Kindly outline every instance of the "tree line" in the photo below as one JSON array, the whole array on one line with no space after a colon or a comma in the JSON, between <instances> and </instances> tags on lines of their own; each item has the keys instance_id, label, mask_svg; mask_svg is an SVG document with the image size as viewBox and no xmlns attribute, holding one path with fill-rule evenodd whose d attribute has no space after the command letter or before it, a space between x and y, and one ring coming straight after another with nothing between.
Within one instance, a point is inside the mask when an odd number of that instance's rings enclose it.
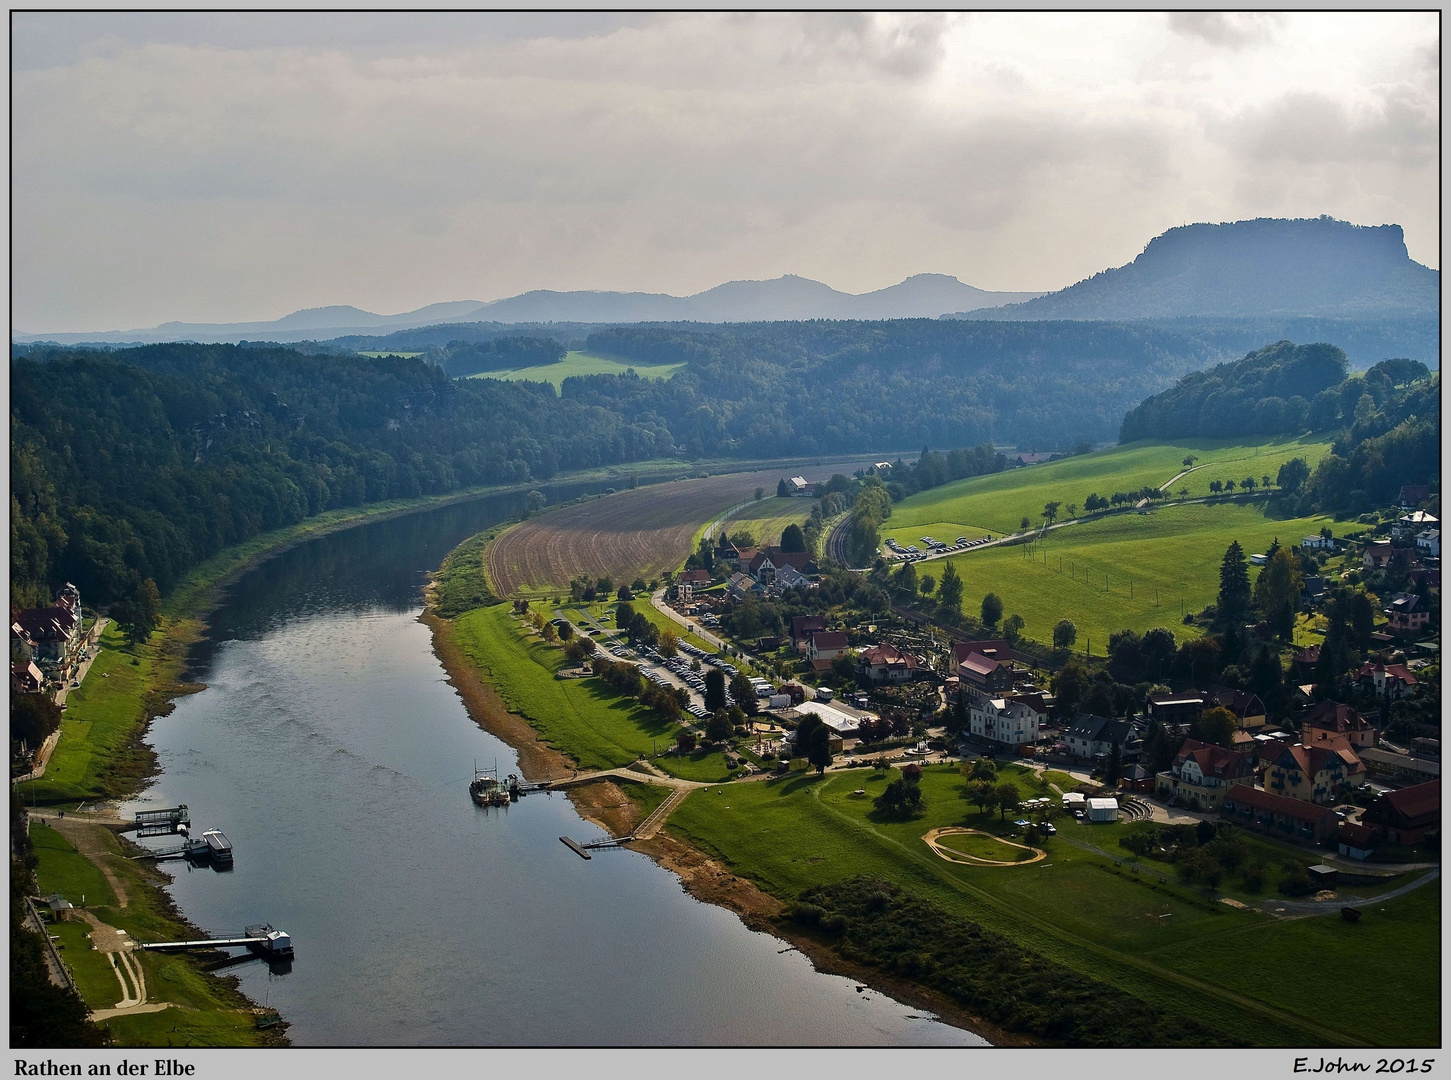
<instances>
[{"instance_id":1,"label":"tree line","mask_svg":"<svg viewBox=\"0 0 1451 1080\"><path fill-rule=\"evenodd\" d=\"M188 569L227 546L334 508L484 485L526 482L566 471L673 455L675 439L657 417L627 421L617 412L559 396L546 384L454 379L425 359L308 354L291 348L177 344L112 351L34 350L11 361L11 600L20 604L43 602L67 579L95 604L131 601L148 578L164 596Z\"/></svg>"}]
</instances>

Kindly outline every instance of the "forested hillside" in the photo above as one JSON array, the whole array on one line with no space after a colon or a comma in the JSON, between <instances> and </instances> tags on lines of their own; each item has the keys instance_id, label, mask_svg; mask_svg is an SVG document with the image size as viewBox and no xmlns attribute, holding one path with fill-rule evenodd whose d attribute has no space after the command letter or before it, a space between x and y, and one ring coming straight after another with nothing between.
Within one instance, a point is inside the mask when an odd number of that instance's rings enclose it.
<instances>
[{"instance_id":1,"label":"forested hillside","mask_svg":"<svg viewBox=\"0 0 1451 1080\"><path fill-rule=\"evenodd\" d=\"M565 378L558 394L547 384L449 376L532 362L548 364L563 352L560 342L535 337L458 340L418 357L371 357L288 347L175 344L109 351L18 348L12 361L12 590L19 603L42 597L68 579L98 604L128 597L149 577L164 594L185 570L227 545L332 508L488 484L548 479L559 472L667 456L756 457L1000 444L1061 450L1110 437L1127 411L1189 369L1222 358L1210 337L1104 323L1036 324L905 320L891 323L833 322L758 324L720 328L628 327L600 330L588 337L590 351L641 363L685 363L670 380L604 375ZM1393 361L1338 389L1345 359L1334 347L1284 344L1180 383L1123 420L1124 437L1145 437L1196 408L1205 416L1211 382L1241 405L1211 411L1210 435L1237 434L1236 422L1354 428L1357 444L1382 436L1393 450L1414 405L1424 367ZM1270 404L1243 407L1243 396L1268 395Z\"/></svg>"},{"instance_id":2,"label":"forested hillside","mask_svg":"<svg viewBox=\"0 0 1451 1080\"><path fill-rule=\"evenodd\" d=\"M690 327L618 327L597 331L587 338L588 351L638 363L688 363L668 382L633 383L626 380L565 380L564 394L607 403L632 415L661 414L691 453L715 448L809 453L852 446L899 447L972 445L985 440L1057 449L1111 436L1127 408L1189 369L1225 357L1210 337L1105 323L1028 324L903 319L889 323L833 322L762 323L709 329Z\"/></svg>"},{"instance_id":3,"label":"forested hillside","mask_svg":"<svg viewBox=\"0 0 1451 1080\"><path fill-rule=\"evenodd\" d=\"M1440 427L1439 377L1418 362L1402 358L1383 361L1361 375L1346 376L1345 356L1337 347L1322 345L1297 346L1281 341L1233 362L1187 375L1171 389L1145 400L1124 418L1119 441L1159 438L1297 434L1306 431L1339 431L1331 451L1312 472L1303 460L1281 469L1279 499L1289 503L1300 515L1320 512L1357 513L1391 501L1403 484L1422 484L1438 479Z\"/></svg>"},{"instance_id":4,"label":"forested hillside","mask_svg":"<svg viewBox=\"0 0 1451 1080\"><path fill-rule=\"evenodd\" d=\"M657 418L628 423L616 412L557 397L549 385L454 379L420 359L310 356L284 348L166 345L109 353L56 354L11 362L11 594L21 603L71 579L89 600L103 604L129 595L139 582L150 577L164 593L186 569L229 544L334 507L552 476L558 471L668 455L675 441Z\"/></svg>"}]
</instances>

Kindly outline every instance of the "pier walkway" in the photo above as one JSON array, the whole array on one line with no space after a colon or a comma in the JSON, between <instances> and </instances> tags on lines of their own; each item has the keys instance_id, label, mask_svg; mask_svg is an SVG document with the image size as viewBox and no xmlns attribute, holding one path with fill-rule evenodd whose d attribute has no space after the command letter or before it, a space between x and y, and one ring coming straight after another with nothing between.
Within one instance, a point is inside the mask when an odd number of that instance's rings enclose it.
<instances>
[{"instance_id":1,"label":"pier walkway","mask_svg":"<svg viewBox=\"0 0 1451 1080\"><path fill-rule=\"evenodd\" d=\"M671 813L693 791L721 785L690 781L669 775L646 761L639 761L635 766L593 771L539 784L539 790L558 790L598 780L621 779L641 783L648 783L671 788L670 795L633 830L632 839L637 840L648 840L657 834Z\"/></svg>"}]
</instances>

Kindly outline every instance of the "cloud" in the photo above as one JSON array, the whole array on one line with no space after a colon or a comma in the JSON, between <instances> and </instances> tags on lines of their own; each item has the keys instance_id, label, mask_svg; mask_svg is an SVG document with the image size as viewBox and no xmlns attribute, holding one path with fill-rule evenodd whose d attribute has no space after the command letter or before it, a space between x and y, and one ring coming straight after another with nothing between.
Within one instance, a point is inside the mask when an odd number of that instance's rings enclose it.
<instances>
[{"instance_id":1,"label":"cloud","mask_svg":"<svg viewBox=\"0 0 1451 1080\"><path fill-rule=\"evenodd\" d=\"M1248 109L1217 126L1216 136L1256 162L1284 161L1296 164L1353 164L1393 162L1420 169L1433 164L1439 157L1439 107L1434 97L1426 97L1408 86L1379 87L1356 101L1344 101L1324 93L1290 92L1260 107Z\"/></svg>"},{"instance_id":2,"label":"cloud","mask_svg":"<svg viewBox=\"0 0 1451 1080\"><path fill-rule=\"evenodd\" d=\"M1175 34L1197 38L1216 46L1238 51L1251 45L1267 43L1274 39L1285 21L1279 13L1179 11L1168 14L1168 25Z\"/></svg>"},{"instance_id":3,"label":"cloud","mask_svg":"<svg viewBox=\"0 0 1451 1080\"><path fill-rule=\"evenodd\" d=\"M448 298L491 299L538 287L698 291L732 278L806 274L858 292L922 271L948 272L987 289L1054 288L1132 258L1157 231L1192 220L1226 220L1268 212L1402 222L1414 257L1425 258L1439 232L1433 136L1438 117L1435 18L1288 16L1276 30L1274 65L1255 49L1203 44L1220 24L1187 30L1156 15L771 14L448 15L17 15L12 100L14 319L32 330L140 326L168 319L242 320L335 301L393 312Z\"/></svg>"}]
</instances>

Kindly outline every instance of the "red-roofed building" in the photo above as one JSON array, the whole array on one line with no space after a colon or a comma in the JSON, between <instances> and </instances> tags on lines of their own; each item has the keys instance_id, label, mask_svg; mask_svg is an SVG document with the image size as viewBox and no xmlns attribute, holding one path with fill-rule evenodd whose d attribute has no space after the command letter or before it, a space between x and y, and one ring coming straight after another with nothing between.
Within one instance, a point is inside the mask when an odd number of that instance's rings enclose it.
<instances>
[{"instance_id":1,"label":"red-roofed building","mask_svg":"<svg viewBox=\"0 0 1451 1080\"><path fill-rule=\"evenodd\" d=\"M1332 809L1244 785L1238 785L1226 793L1220 807L1221 818L1243 828L1299 843L1324 844L1336 836L1340 820Z\"/></svg>"},{"instance_id":2,"label":"red-roofed building","mask_svg":"<svg viewBox=\"0 0 1451 1080\"><path fill-rule=\"evenodd\" d=\"M81 604L78 591L68 583L57 596L53 606L20 611L12 621L12 641L19 640L26 644L25 652L44 670L57 669L65 676L78 660L84 639Z\"/></svg>"},{"instance_id":3,"label":"red-roofed building","mask_svg":"<svg viewBox=\"0 0 1451 1080\"><path fill-rule=\"evenodd\" d=\"M1301 744L1308 747L1345 748L1353 749L1373 748L1377 741L1377 730L1353 707L1325 699L1317 705L1301 719Z\"/></svg>"},{"instance_id":4,"label":"red-roofed building","mask_svg":"<svg viewBox=\"0 0 1451 1080\"><path fill-rule=\"evenodd\" d=\"M954 664L961 691L974 698L999 696L1013 688L1014 673L1008 664L976 653L971 653Z\"/></svg>"},{"instance_id":5,"label":"red-roofed building","mask_svg":"<svg viewBox=\"0 0 1451 1080\"><path fill-rule=\"evenodd\" d=\"M793 616L791 624L791 638L794 646L799 653L806 650L809 636L814 632L826 630L825 617L818 615Z\"/></svg>"},{"instance_id":6,"label":"red-roofed building","mask_svg":"<svg viewBox=\"0 0 1451 1080\"><path fill-rule=\"evenodd\" d=\"M1192 809L1212 812L1218 808L1231 787L1239 785L1253 785L1255 778L1255 759L1253 754L1229 750L1193 739L1185 739L1170 768L1155 777L1155 793L1166 802L1176 800Z\"/></svg>"},{"instance_id":7,"label":"red-roofed building","mask_svg":"<svg viewBox=\"0 0 1451 1080\"><path fill-rule=\"evenodd\" d=\"M1358 672L1357 678L1363 690L1394 699L1401 699L1411 696L1414 692L1418 682L1415 675L1403 664L1383 664L1366 662Z\"/></svg>"},{"instance_id":8,"label":"red-roofed building","mask_svg":"<svg viewBox=\"0 0 1451 1080\"><path fill-rule=\"evenodd\" d=\"M44 675L32 660L21 663L15 663L11 665L12 683L12 694L38 693L44 688Z\"/></svg>"},{"instance_id":9,"label":"red-roofed building","mask_svg":"<svg viewBox=\"0 0 1451 1080\"><path fill-rule=\"evenodd\" d=\"M1295 677L1300 680L1307 681L1312 679L1321 655L1321 645L1312 645L1305 648L1296 650L1293 655L1292 664Z\"/></svg>"},{"instance_id":10,"label":"red-roofed building","mask_svg":"<svg viewBox=\"0 0 1451 1080\"><path fill-rule=\"evenodd\" d=\"M768 547L757 551L747 565L750 573L762 584L770 584L775 580L776 572L782 567L788 565L801 574L813 573L816 568L810 552L784 552L778 547Z\"/></svg>"},{"instance_id":11,"label":"red-roofed building","mask_svg":"<svg viewBox=\"0 0 1451 1080\"><path fill-rule=\"evenodd\" d=\"M709 585L712 579L711 573L704 569L691 569L680 572L676 578L676 583L695 586Z\"/></svg>"},{"instance_id":12,"label":"red-roofed building","mask_svg":"<svg viewBox=\"0 0 1451 1080\"><path fill-rule=\"evenodd\" d=\"M1374 853L1377 839L1376 831L1371 827L1346 821L1341 821L1337 831L1338 851L1340 855L1359 860L1369 859Z\"/></svg>"},{"instance_id":13,"label":"red-roofed building","mask_svg":"<svg viewBox=\"0 0 1451 1080\"><path fill-rule=\"evenodd\" d=\"M1344 793L1365 780L1365 766L1352 750L1316 746L1286 745L1271 759L1264 773L1264 786L1267 791L1303 801L1328 804L1338 802Z\"/></svg>"},{"instance_id":14,"label":"red-roofed building","mask_svg":"<svg viewBox=\"0 0 1451 1080\"><path fill-rule=\"evenodd\" d=\"M823 661L829 662L845 653L848 647L849 640L846 632L818 631L811 634L808 639L807 655L812 662Z\"/></svg>"},{"instance_id":15,"label":"red-roofed building","mask_svg":"<svg viewBox=\"0 0 1451 1080\"><path fill-rule=\"evenodd\" d=\"M1440 820L1439 779L1383 794L1361 817L1363 823L1376 829L1381 837L1394 843L1409 845L1417 844L1430 833L1438 832Z\"/></svg>"},{"instance_id":16,"label":"red-roofed building","mask_svg":"<svg viewBox=\"0 0 1451 1080\"><path fill-rule=\"evenodd\" d=\"M954 666L973 653L992 659L1003 661L1011 659L1013 652L1011 645L1005 639L986 639L956 642L952 645Z\"/></svg>"},{"instance_id":17,"label":"red-roofed building","mask_svg":"<svg viewBox=\"0 0 1451 1080\"><path fill-rule=\"evenodd\" d=\"M889 644L881 644L863 651L858 658L858 673L873 683L898 683L910 681L916 677L920 667L916 657Z\"/></svg>"},{"instance_id":18,"label":"red-roofed building","mask_svg":"<svg viewBox=\"0 0 1451 1080\"><path fill-rule=\"evenodd\" d=\"M1375 539L1366 542L1363 554L1363 570L1371 570L1386 567L1395 554L1395 550L1388 539Z\"/></svg>"}]
</instances>

